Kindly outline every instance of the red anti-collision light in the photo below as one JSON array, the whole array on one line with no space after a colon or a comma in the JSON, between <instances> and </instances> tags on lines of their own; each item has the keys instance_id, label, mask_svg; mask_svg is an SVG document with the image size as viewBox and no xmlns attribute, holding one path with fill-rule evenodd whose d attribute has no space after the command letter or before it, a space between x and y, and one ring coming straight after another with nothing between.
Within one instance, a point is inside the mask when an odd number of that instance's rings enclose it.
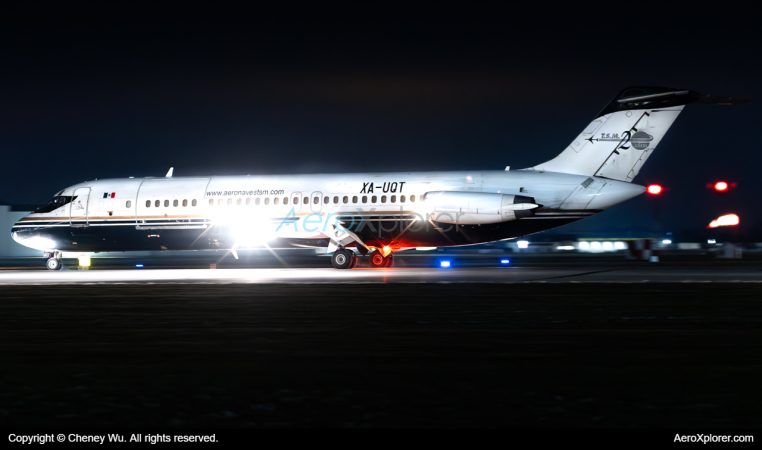
<instances>
[{"instance_id":1,"label":"red anti-collision light","mask_svg":"<svg viewBox=\"0 0 762 450\"><path fill-rule=\"evenodd\" d=\"M647 192L652 195L658 195L662 192L663 188L660 185L654 184L647 186Z\"/></svg>"},{"instance_id":2,"label":"red anti-collision light","mask_svg":"<svg viewBox=\"0 0 762 450\"><path fill-rule=\"evenodd\" d=\"M714 189L717 191L721 191L719 192L726 191L728 188L728 183L724 182L725 181L721 181L716 183L715 182Z\"/></svg>"}]
</instances>

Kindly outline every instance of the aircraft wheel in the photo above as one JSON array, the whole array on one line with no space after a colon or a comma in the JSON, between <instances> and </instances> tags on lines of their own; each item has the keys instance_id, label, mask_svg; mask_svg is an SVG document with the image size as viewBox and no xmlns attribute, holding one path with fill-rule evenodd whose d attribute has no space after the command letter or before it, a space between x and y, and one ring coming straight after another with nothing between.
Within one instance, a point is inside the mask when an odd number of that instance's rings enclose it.
<instances>
[{"instance_id":1,"label":"aircraft wheel","mask_svg":"<svg viewBox=\"0 0 762 450\"><path fill-rule=\"evenodd\" d=\"M47 260L46 265L47 269L52 270L61 270L63 267L62 261L60 259L56 258L51 258Z\"/></svg>"},{"instance_id":2,"label":"aircraft wheel","mask_svg":"<svg viewBox=\"0 0 762 450\"><path fill-rule=\"evenodd\" d=\"M370 253L370 266L373 268L379 268L386 267L387 259L383 257L383 255L379 250L375 250Z\"/></svg>"},{"instance_id":3,"label":"aircraft wheel","mask_svg":"<svg viewBox=\"0 0 762 450\"><path fill-rule=\"evenodd\" d=\"M385 263L384 267L392 267L393 265L393 259L394 261L393 253L390 253L385 259Z\"/></svg>"},{"instance_id":4,"label":"aircraft wheel","mask_svg":"<svg viewBox=\"0 0 762 450\"><path fill-rule=\"evenodd\" d=\"M350 266L350 270L351 269L355 268L358 264L359 260L358 256L353 252L351 252L352 254L352 262Z\"/></svg>"},{"instance_id":5,"label":"aircraft wheel","mask_svg":"<svg viewBox=\"0 0 762 450\"><path fill-rule=\"evenodd\" d=\"M334 268L339 269L347 269L351 267L353 261L353 257L352 252L344 249L339 249L332 254L331 261Z\"/></svg>"}]
</instances>

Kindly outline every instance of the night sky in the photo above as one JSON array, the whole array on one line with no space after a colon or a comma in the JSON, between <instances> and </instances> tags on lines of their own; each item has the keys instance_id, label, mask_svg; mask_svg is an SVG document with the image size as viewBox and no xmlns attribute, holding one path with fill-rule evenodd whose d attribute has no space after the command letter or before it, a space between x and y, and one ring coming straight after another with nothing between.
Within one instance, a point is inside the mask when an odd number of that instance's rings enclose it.
<instances>
[{"instance_id":1,"label":"night sky","mask_svg":"<svg viewBox=\"0 0 762 450\"><path fill-rule=\"evenodd\" d=\"M185 9L110 9L4 11L0 19L0 200L13 204L42 204L63 187L94 178L162 176L174 165L174 176L386 171L481 170L529 167L557 156L623 86L636 85L683 87L705 93L752 98L749 104L734 106L688 105L634 181L639 184L660 183L669 189L660 199L643 196L572 226L571 230L653 230L653 201L658 201L662 230L701 228L721 213L738 212L745 229L760 227L760 147L756 138L762 120L759 16L738 5L721 4L715 9L667 9L657 4L633 3L625 9L576 3L568 9L551 7L470 10L435 8L419 12L375 3L353 10L302 10L294 4L288 11ZM704 185L722 179L739 184L735 191L721 197L711 194Z\"/></svg>"}]
</instances>

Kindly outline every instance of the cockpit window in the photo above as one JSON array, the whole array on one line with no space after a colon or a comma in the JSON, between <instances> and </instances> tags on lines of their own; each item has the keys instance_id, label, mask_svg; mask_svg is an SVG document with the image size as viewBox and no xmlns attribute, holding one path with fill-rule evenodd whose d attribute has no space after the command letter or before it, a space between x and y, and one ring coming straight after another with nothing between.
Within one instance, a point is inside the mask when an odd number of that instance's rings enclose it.
<instances>
[{"instance_id":1,"label":"cockpit window","mask_svg":"<svg viewBox=\"0 0 762 450\"><path fill-rule=\"evenodd\" d=\"M57 195L51 199L49 203L36 209L35 213L43 213L52 211L65 205L73 201L78 196L59 196Z\"/></svg>"}]
</instances>

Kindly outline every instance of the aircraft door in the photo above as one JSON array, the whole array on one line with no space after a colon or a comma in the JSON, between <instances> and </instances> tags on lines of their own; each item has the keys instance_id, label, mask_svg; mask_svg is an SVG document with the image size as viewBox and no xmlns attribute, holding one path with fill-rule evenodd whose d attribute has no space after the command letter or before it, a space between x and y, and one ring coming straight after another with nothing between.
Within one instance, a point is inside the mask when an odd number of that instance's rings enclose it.
<instances>
[{"instance_id":1,"label":"aircraft door","mask_svg":"<svg viewBox=\"0 0 762 450\"><path fill-rule=\"evenodd\" d=\"M322 208L322 193L318 191L311 193L310 203L311 211L314 213L320 213Z\"/></svg>"},{"instance_id":2,"label":"aircraft door","mask_svg":"<svg viewBox=\"0 0 762 450\"><path fill-rule=\"evenodd\" d=\"M89 209L89 197L91 188L88 187L84 188L77 188L72 195L76 197L72 202L69 203L69 218L71 226L78 226L85 227L89 226L89 217L88 213Z\"/></svg>"}]
</instances>

